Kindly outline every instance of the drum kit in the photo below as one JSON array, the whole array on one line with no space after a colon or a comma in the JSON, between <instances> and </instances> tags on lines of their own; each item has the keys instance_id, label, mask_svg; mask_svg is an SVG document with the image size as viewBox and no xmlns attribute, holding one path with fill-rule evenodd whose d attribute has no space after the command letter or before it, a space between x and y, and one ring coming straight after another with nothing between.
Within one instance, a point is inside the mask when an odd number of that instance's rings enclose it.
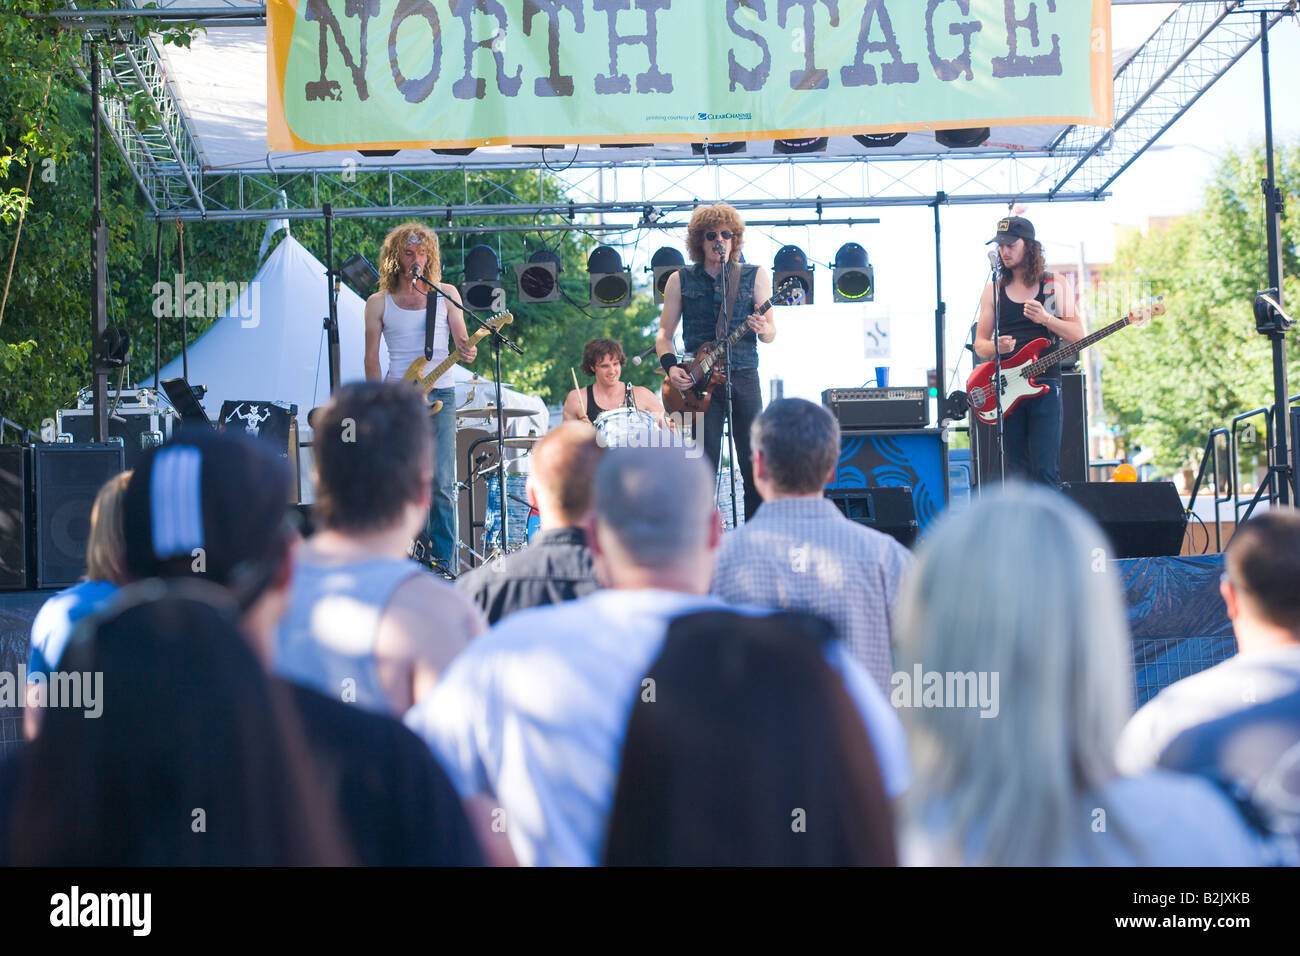
<instances>
[{"instance_id":1,"label":"drum kit","mask_svg":"<svg viewBox=\"0 0 1300 956\"><path fill-rule=\"evenodd\" d=\"M516 550L530 540L540 520L526 499L527 461L540 437L534 433L498 438L498 424L535 414L533 410L490 405L457 409L456 456L458 474L456 516L456 533L463 560L476 568L501 553ZM656 436L663 432L654 414L627 404L600 414L594 421L598 442L604 447L643 447L657 445ZM505 488L508 528L507 541L501 541L500 454L505 454Z\"/></svg>"},{"instance_id":2,"label":"drum kit","mask_svg":"<svg viewBox=\"0 0 1300 956\"><path fill-rule=\"evenodd\" d=\"M460 547L471 566L478 566L504 550L514 550L523 545L531 535L537 520L525 497L526 460L540 437L531 433L527 436L507 435L501 442L506 458L506 485L509 522L508 543L503 547L500 538L499 456L496 424L498 417L506 421L536 414L530 409L488 406L457 409L456 457L460 479L457 484L456 532ZM486 495L476 495L476 488L486 488Z\"/></svg>"}]
</instances>

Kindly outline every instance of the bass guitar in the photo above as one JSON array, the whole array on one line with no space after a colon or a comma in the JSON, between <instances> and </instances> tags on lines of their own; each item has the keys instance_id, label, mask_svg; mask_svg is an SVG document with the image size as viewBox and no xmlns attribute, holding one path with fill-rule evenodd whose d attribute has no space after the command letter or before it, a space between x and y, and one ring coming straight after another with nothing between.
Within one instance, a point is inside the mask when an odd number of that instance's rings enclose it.
<instances>
[{"instance_id":1,"label":"bass guitar","mask_svg":"<svg viewBox=\"0 0 1300 956\"><path fill-rule=\"evenodd\" d=\"M667 377L661 387L661 397L666 411L678 413L702 413L709 407L714 388L725 383L725 358L728 347L736 345L746 333L751 332L747 321L739 325L725 340L719 339L699 348L691 362L682 365L694 384L686 390L679 389ZM784 279L770 298L753 311L761 316L776 304L797 304L804 296L803 286L797 276Z\"/></svg>"},{"instance_id":2,"label":"bass guitar","mask_svg":"<svg viewBox=\"0 0 1300 956\"><path fill-rule=\"evenodd\" d=\"M1045 393L1050 386L1036 382L1035 377L1062 360L1072 357L1087 347L1125 327L1142 325L1151 318L1166 313L1162 297L1158 297L1145 306L1133 309L1123 318L1083 338L1044 355L1039 355L1051 343L1045 338L1034 339L1012 356L1002 360L1000 388L1004 417L1009 416L1023 400ZM967 390L970 407L984 423L993 424L997 421L997 390L993 386L994 362L988 361L977 366L968 377Z\"/></svg>"},{"instance_id":3,"label":"bass guitar","mask_svg":"<svg viewBox=\"0 0 1300 956\"><path fill-rule=\"evenodd\" d=\"M402 377L402 381L411 383L426 395L434 388L434 383L455 365L459 358L456 350L452 350L447 357L425 376L421 373L427 360L422 356L412 361ZM475 332L468 340L468 346L474 346L491 332L499 329L513 321L513 317L510 311L494 315L485 323L486 327ZM438 414L444 403L436 400L430 408L430 415Z\"/></svg>"}]
</instances>

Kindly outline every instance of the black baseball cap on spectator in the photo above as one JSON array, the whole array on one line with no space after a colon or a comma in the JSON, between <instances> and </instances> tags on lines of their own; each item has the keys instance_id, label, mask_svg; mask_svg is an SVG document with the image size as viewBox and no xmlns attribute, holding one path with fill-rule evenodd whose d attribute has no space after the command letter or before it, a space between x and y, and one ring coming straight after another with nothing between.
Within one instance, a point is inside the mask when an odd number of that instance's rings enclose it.
<instances>
[{"instance_id":1,"label":"black baseball cap on spectator","mask_svg":"<svg viewBox=\"0 0 1300 956\"><path fill-rule=\"evenodd\" d=\"M135 469L124 496L123 517L128 571L134 579L200 577L230 589L241 608L247 608L270 584L292 533L286 521L291 482L288 466L267 443L237 434L207 433L195 431L151 451Z\"/></svg>"},{"instance_id":2,"label":"black baseball cap on spectator","mask_svg":"<svg viewBox=\"0 0 1300 956\"><path fill-rule=\"evenodd\" d=\"M1032 240L1036 237L1033 224L1026 218L1013 216L998 220L996 236L985 244L991 244L995 242L1000 245L1012 244L1019 239Z\"/></svg>"}]
</instances>

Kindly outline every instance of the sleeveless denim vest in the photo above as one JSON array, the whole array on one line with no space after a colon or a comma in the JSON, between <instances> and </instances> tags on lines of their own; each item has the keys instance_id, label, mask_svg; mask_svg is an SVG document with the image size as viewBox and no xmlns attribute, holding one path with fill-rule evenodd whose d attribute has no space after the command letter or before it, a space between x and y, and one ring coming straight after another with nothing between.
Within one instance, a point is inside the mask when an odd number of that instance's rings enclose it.
<instances>
[{"instance_id":1,"label":"sleeveless denim vest","mask_svg":"<svg viewBox=\"0 0 1300 956\"><path fill-rule=\"evenodd\" d=\"M715 279L708 274L701 265L680 268L678 273L681 286L684 345L687 352L694 352L700 347L713 341L718 314L723 304L721 278ZM753 300L757 265L742 264L737 295L729 329L733 330L746 321L756 304ZM731 365L736 368L756 368L758 364L757 336L751 333L743 337L731 348Z\"/></svg>"}]
</instances>

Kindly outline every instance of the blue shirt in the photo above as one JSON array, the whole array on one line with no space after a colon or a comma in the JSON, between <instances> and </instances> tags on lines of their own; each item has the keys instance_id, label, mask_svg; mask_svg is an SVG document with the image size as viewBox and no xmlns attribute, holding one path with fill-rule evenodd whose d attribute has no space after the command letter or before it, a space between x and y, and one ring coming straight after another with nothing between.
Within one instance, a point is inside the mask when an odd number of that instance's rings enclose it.
<instances>
[{"instance_id":1,"label":"blue shirt","mask_svg":"<svg viewBox=\"0 0 1300 956\"><path fill-rule=\"evenodd\" d=\"M57 667L78 622L101 608L119 590L115 584L105 581L84 581L53 596L42 606L32 624L27 670L29 679L35 674L45 674Z\"/></svg>"},{"instance_id":2,"label":"blue shirt","mask_svg":"<svg viewBox=\"0 0 1300 956\"><path fill-rule=\"evenodd\" d=\"M660 653L671 619L702 610L738 610L713 597L657 590L602 590L581 599L512 614L461 653L432 691L406 715L406 723L430 744L463 797L492 793L505 813L505 825L515 854L523 865L597 865L615 792L626 728L643 679ZM909 768L901 722L877 685L839 640L828 645L827 658L858 708L876 751L886 792L895 797L907 787Z\"/></svg>"}]
</instances>

